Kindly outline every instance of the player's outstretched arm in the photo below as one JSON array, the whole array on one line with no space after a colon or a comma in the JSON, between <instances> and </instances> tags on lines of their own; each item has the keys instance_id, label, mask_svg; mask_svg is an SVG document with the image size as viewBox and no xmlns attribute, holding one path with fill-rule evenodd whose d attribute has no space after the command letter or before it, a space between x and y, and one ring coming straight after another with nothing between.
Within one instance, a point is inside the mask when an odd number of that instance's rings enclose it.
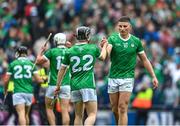
<instances>
[{"instance_id":1,"label":"player's outstretched arm","mask_svg":"<svg viewBox=\"0 0 180 126\"><path fill-rule=\"evenodd\" d=\"M11 75L7 74L6 75L6 76L4 80L4 94L7 95L8 83L10 79Z\"/></svg>"},{"instance_id":2,"label":"player's outstretched arm","mask_svg":"<svg viewBox=\"0 0 180 126\"><path fill-rule=\"evenodd\" d=\"M67 68L67 66L62 66L60 70L58 72L57 80L56 87L57 85L55 92L54 91L55 96L59 93L62 80L66 72Z\"/></svg>"},{"instance_id":3,"label":"player's outstretched arm","mask_svg":"<svg viewBox=\"0 0 180 126\"><path fill-rule=\"evenodd\" d=\"M37 55L36 62L37 64L42 65L48 61L43 55L46 50L47 50L47 46L43 46L41 49L40 53Z\"/></svg>"},{"instance_id":4,"label":"player's outstretched arm","mask_svg":"<svg viewBox=\"0 0 180 126\"><path fill-rule=\"evenodd\" d=\"M107 53L106 49L108 44L107 43L106 41L103 45L100 56L99 55L99 59L104 60L106 59Z\"/></svg>"},{"instance_id":5,"label":"player's outstretched arm","mask_svg":"<svg viewBox=\"0 0 180 126\"><path fill-rule=\"evenodd\" d=\"M155 74L152 66L145 53L140 53L142 54L138 54L139 57L143 63L144 66L150 74L152 78L153 87L154 89L158 87L158 82L157 78Z\"/></svg>"},{"instance_id":6,"label":"player's outstretched arm","mask_svg":"<svg viewBox=\"0 0 180 126\"><path fill-rule=\"evenodd\" d=\"M112 45L110 44L108 44L106 49L107 51L107 56L109 59L112 49Z\"/></svg>"}]
</instances>

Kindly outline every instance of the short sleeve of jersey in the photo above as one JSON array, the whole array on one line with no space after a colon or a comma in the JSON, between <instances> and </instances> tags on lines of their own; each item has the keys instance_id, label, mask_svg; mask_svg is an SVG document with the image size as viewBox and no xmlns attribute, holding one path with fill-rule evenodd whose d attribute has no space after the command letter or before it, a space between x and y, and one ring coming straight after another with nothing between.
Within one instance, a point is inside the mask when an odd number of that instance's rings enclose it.
<instances>
[{"instance_id":1,"label":"short sleeve of jersey","mask_svg":"<svg viewBox=\"0 0 180 126\"><path fill-rule=\"evenodd\" d=\"M7 74L10 75L13 73L12 66L12 65L11 63L8 67Z\"/></svg>"},{"instance_id":2,"label":"short sleeve of jersey","mask_svg":"<svg viewBox=\"0 0 180 126\"><path fill-rule=\"evenodd\" d=\"M38 72L37 67L35 65L33 69L33 74L37 74Z\"/></svg>"},{"instance_id":3,"label":"short sleeve of jersey","mask_svg":"<svg viewBox=\"0 0 180 126\"><path fill-rule=\"evenodd\" d=\"M137 53L141 53L140 52L144 51L144 49L140 40L141 39L137 39L138 46L137 49Z\"/></svg>"},{"instance_id":4,"label":"short sleeve of jersey","mask_svg":"<svg viewBox=\"0 0 180 126\"><path fill-rule=\"evenodd\" d=\"M50 59L51 57L51 50L47 50L44 55L46 58Z\"/></svg>"},{"instance_id":5,"label":"short sleeve of jersey","mask_svg":"<svg viewBox=\"0 0 180 126\"><path fill-rule=\"evenodd\" d=\"M68 51L67 50L64 56L64 59L62 60L62 64L65 65L65 66L70 64L70 61L69 56L70 52Z\"/></svg>"},{"instance_id":6,"label":"short sleeve of jersey","mask_svg":"<svg viewBox=\"0 0 180 126\"><path fill-rule=\"evenodd\" d=\"M112 43L112 37L110 35L108 38L108 43L112 45L113 41Z\"/></svg>"},{"instance_id":7,"label":"short sleeve of jersey","mask_svg":"<svg viewBox=\"0 0 180 126\"><path fill-rule=\"evenodd\" d=\"M100 50L96 44L95 48L96 46L96 55L95 53L96 57L98 57L100 56Z\"/></svg>"}]
</instances>

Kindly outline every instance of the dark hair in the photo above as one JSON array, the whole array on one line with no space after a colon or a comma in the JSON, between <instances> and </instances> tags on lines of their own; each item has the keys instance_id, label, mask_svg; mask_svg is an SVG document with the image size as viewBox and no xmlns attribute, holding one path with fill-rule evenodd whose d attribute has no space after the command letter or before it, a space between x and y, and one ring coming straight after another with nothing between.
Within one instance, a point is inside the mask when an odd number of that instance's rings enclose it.
<instances>
[{"instance_id":1,"label":"dark hair","mask_svg":"<svg viewBox=\"0 0 180 126\"><path fill-rule=\"evenodd\" d=\"M85 26L81 26L77 28L76 31L76 36L77 40L88 40L89 38L89 36L91 32L90 28Z\"/></svg>"},{"instance_id":2,"label":"dark hair","mask_svg":"<svg viewBox=\"0 0 180 126\"><path fill-rule=\"evenodd\" d=\"M130 18L127 16L123 16L117 21L120 22L129 22L130 24Z\"/></svg>"}]
</instances>

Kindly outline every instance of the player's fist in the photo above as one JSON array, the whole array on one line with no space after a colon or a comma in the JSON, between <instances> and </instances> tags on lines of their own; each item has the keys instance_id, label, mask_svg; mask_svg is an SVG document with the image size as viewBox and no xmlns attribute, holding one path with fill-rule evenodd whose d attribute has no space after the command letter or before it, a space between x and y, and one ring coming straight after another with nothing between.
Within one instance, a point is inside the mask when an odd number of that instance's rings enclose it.
<instances>
[{"instance_id":1,"label":"player's fist","mask_svg":"<svg viewBox=\"0 0 180 126\"><path fill-rule=\"evenodd\" d=\"M41 52L42 54L46 51L48 47L47 48L47 44L41 47Z\"/></svg>"},{"instance_id":2,"label":"player's fist","mask_svg":"<svg viewBox=\"0 0 180 126\"><path fill-rule=\"evenodd\" d=\"M106 45L108 43L106 38L104 36L100 43L100 47L102 48L106 42Z\"/></svg>"}]
</instances>

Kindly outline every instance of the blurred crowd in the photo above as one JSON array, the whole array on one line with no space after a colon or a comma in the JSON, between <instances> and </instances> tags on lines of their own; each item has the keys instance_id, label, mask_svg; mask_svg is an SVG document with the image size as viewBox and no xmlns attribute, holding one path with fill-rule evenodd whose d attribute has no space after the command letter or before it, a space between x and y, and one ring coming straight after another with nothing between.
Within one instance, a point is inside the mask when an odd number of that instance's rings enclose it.
<instances>
[{"instance_id":1,"label":"blurred crowd","mask_svg":"<svg viewBox=\"0 0 180 126\"><path fill-rule=\"evenodd\" d=\"M153 107L173 108L180 107L180 0L5 0L0 2L0 93L0 98L3 98L3 86L5 73L9 64L14 58L15 50L17 46L22 45L27 46L29 50L29 57L33 62L37 54L49 33L53 33L53 35L58 32L63 32L67 34L68 40L74 43L75 41L73 34L75 29L81 25L89 26L92 30L91 41L99 45L99 43L103 36L109 37L108 36L117 29L115 29L116 23L121 16L126 15L130 17L133 28L132 33L133 34L141 39L148 57L152 64L159 81L159 88L153 91ZM109 108L109 100L107 92L107 78L110 60L106 60L105 62L97 61L95 68L95 76L97 84L98 99L100 109ZM138 59L137 63L135 81L135 86L131 100L131 102L142 87L151 87L151 79L145 70L142 64L140 64ZM51 38L49 45L50 47L54 46Z\"/></svg>"}]
</instances>

